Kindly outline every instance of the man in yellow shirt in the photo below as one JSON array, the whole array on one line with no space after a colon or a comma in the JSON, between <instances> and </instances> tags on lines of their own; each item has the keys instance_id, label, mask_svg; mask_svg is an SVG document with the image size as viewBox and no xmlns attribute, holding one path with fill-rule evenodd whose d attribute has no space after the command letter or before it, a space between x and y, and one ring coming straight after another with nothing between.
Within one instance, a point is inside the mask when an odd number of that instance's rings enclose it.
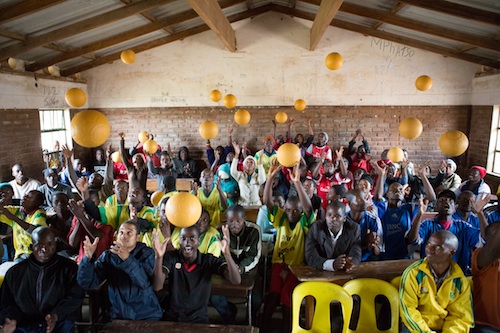
<instances>
[{"instance_id":1,"label":"man in yellow shirt","mask_svg":"<svg viewBox=\"0 0 500 333\"><path fill-rule=\"evenodd\" d=\"M444 230L439 230L430 237L426 246L426 257L410 265L403 273L400 286L400 298L401 302L400 315L404 324L401 332L421 332L468 333L474 322L473 315L472 298L470 285L461 268L452 259L458 247L458 238L451 232Z\"/></svg>"}]
</instances>

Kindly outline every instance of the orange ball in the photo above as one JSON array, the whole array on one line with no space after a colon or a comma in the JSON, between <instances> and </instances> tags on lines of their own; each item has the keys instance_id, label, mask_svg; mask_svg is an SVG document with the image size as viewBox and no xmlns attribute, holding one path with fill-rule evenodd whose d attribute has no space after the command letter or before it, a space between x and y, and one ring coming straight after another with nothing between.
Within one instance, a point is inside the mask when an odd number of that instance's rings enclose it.
<instances>
[{"instance_id":1,"label":"orange ball","mask_svg":"<svg viewBox=\"0 0 500 333\"><path fill-rule=\"evenodd\" d=\"M452 130L446 132L440 137L439 142L439 146L442 152L446 155L452 157L459 156L463 154L467 150L469 145L469 141L466 135L462 132L458 130Z\"/></svg>"},{"instance_id":2,"label":"orange ball","mask_svg":"<svg viewBox=\"0 0 500 333\"><path fill-rule=\"evenodd\" d=\"M216 122L209 120L205 120L199 127L199 134L204 138L208 140L215 138L218 134L219 130L218 126Z\"/></svg>"},{"instance_id":3,"label":"orange ball","mask_svg":"<svg viewBox=\"0 0 500 333\"><path fill-rule=\"evenodd\" d=\"M141 131L138 135L138 139L140 143L143 143L149 139L149 133L146 131Z\"/></svg>"},{"instance_id":4,"label":"orange ball","mask_svg":"<svg viewBox=\"0 0 500 333\"><path fill-rule=\"evenodd\" d=\"M116 151L111 154L111 158L113 161L113 162L117 163L122 162L122 160L121 155L119 151Z\"/></svg>"},{"instance_id":5,"label":"orange ball","mask_svg":"<svg viewBox=\"0 0 500 333\"><path fill-rule=\"evenodd\" d=\"M342 56L338 53L334 52L336 53L332 53L328 54L325 60L325 64L327 68L331 70L335 70L339 69L342 65L343 64L343 60Z\"/></svg>"},{"instance_id":6,"label":"orange ball","mask_svg":"<svg viewBox=\"0 0 500 333\"><path fill-rule=\"evenodd\" d=\"M297 99L294 104L294 107L297 111L301 111L305 110L306 106L306 102L302 99Z\"/></svg>"},{"instance_id":7,"label":"orange ball","mask_svg":"<svg viewBox=\"0 0 500 333\"><path fill-rule=\"evenodd\" d=\"M277 123L283 124L287 122L288 118L287 114L285 112L281 111L275 115L275 119Z\"/></svg>"},{"instance_id":8,"label":"orange ball","mask_svg":"<svg viewBox=\"0 0 500 333\"><path fill-rule=\"evenodd\" d=\"M420 120L416 118L406 118L400 123L399 128L399 133L405 138L410 139L414 139L420 136L423 130L423 126Z\"/></svg>"},{"instance_id":9,"label":"orange ball","mask_svg":"<svg viewBox=\"0 0 500 333\"><path fill-rule=\"evenodd\" d=\"M87 100L86 94L85 93L82 89L78 88L70 88L65 94L65 99L68 104L72 107L80 107L84 106Z\"/></svg>"},{"instance_id":10,"label":"orange ball","mask_svg":"<svg viewBox=\"0 0 500 333\"><path fill-rule=\"evenodd\" d=\"M126 64L132 64L134 63L136 59L136 55L134 51L132 50L126 50L121 52L120 57L123 63L124 62Z\"/></svg>"},{"instance_id":11,"label":"orange ball","mask_svg":"<svg viewBox=\"0 0 500 333\"><path fill-rule=\"evenodd\" d=\"M158 145L155 140L149 139L143 143L143 151L150 154L155 154L158 149Z\"/></svg>"},{"instance_id":12,"label":"orange ball","mask_svg":"<svg viewBox=\"0 0 500 333\"><path fill-rule=\"evenodd\" d=\"M80 146L88 148L94 148L102 145L108 138L110 134L110 125L105 115L100 112L93 110L84 110L76 114L71 121L71 126L72 136L75 142L79 144Z\"/></svg>"},{"instance_id":13,"label":"orange ball","mask_svg":"<svg viewBox=\"0 0 500 333\"><path fill-rule=\"evenodd\" d=\"M432 86L433 83L432 78L426 75L421 75L423 76L420 76L416 79L415 84L416 88L421 91L425 91L429 90Z\"/></svg>"},{"instance_id":14,"label":"orange ball","mask_svg":"<svg viewBox=\"0 0 500 333\"><path fill-rule=\"evenodd\" d=\"M174 225L181 228L191 226L195 224L199 219L201 215L202 211L202 207L200 202L198 198L194 195L187 192L177 192L168 200L165 209L165 211L168 221Z\"/></svg>"},{"instance_id":15,"label":"orange ball","mask_svg":"<svg viewBox=\"0 0 500 333\"><path fill-rule=\"evenodd\" d=\"M393 147L395 148L390 148L388 153L388 157L392 162L396 163L401 162L404 158L404 153L402 149L398 147Z\"/></svg>"},{"instance_id":16,"label":"orange ball","mask_svg":"<svg viewBox=\"0 0 500 333\"><path fill-rule=\"evenodd\" d=\"M165 193L161 191L156 191L151 195L150 200L152 205L157 207L161 199Z\"/></svg>"},{"instance_id":17,"label":"orange ball","mask_svg":"<svg viewBox=\"0 0 500 333\"><path fill-rule=\"evenodd\" d=\"M219 102L221 100L222 96L221 92L218 90L212 90L209 95L210 99L214 102Z\"/></svg>"},{"instance_id":18,"label":"orange ball","mask_svg":"<svg viewBox=\"0 0 500 333\"><path fill-rule=\"evenodd\" d=\"M239 109L239 110L235 112L234 117L235 122L239 125L244 125L248 124L251 118L249 111L243 109Z\"/></svg>"},{"instance_id":19,"label":"orange ball","mask_svg":"<svg viewBox=\"0 0 500 333\"><path fill-rule=\"evenodd\" d=\"M299 163L302 157L300 148L296 145L292 143L285 143L280 146L277 152L277 156L278 162L282 165L286 167L292 167Z\"/></svg>"},{"instance_id":20,"label":"orange ball","mask_svg":"<svg viewBox=\"0 0 500 333\"><path fill-rule=\"evenodd\" d=\"M228 108L233 108L235 107L237 103L237 99L236 96L232 95L233 94L229 94L225 96L223 102L225 107Z\"/></svg>"}]
</instances>

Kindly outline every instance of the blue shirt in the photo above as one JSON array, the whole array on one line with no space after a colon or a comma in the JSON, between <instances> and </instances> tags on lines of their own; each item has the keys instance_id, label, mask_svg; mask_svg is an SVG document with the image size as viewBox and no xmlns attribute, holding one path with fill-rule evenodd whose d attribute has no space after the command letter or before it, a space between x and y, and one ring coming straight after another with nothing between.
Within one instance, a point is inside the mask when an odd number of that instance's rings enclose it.
<instances>
[{"instance_id":1,"label":"blue shirt","mask_svg":"<svg viewBox=\"0 0 500 333\"><path fill-rule=\"evenodd\" d=\"M383 233L383 244L385 248L383 252L381 250L380 259L385 260L404 259L409 257L408 252L408 248L406 240L406 235L411 227L411 223L417 212L411 204L403 204L395 208L388 208L388 201L381 201L373 200L374 204L378 209L378 214L382 223Z\"/></svg>"},{"instance_id":2,"label":"blue shirt","mask_svg":"<svg viewBox=\"0 0 500 333\"><path fill-rule=\"evenodd\" d=\"M500 214L499 210L496 210L487 215L487 220L488 224L490 224L496 222L500 222Z\"/></svg>"},{"instance_id":3,"label":"blue shirt","mask_svg":"<svg viewBox=\"0 0 500 333\"><path fill-rule=\"evenodd\" d=\"M484 243L480 233L480 229L476 228L464 221L453 219L451 224L448 230L458 237L459 244L458 249L453 257L454 261L460 266L465 273L470 272L471 264L471 248L482 247ZM421 251L420 253L422 258L426 256L425 245L432 234L439 230L444 230L444 227L440 224L437 216L433 219L428 219L423 221L419 229L419 237L418 242L421 246Z\"/></svg>"},{"instance_id":4,"label":"blue shirt","mask_svg":"<svg viewBox=\"0 0 500 333\"><path fill-rule=\"evenodd\" d=\"M361 232L361 237L363 241L366 239L367 231L374 232L378 235L382 241L383 238L382 225L379 217L369 212L365 211L359 223L360 228ZM371 252L366 248L362 248L362 256L361 260L366 261L370 258ZM358 222L354 221L349 212L346 216L348 220L358 224Z\"/></svg>"},{"instance_id":5,"label":"blue shirt","mask_svg":"<svg viewBox=\"0 0 500 333\"><path fill-rule=\"evenodd\" d=\"M457 211L452 215L452 219L455 220L461 220L470 224L474 227L480 229L480 224L479 219L475 213L471 212L469 214L467 220L464 220L462 215Z\"/></svg>"}]
</instances>

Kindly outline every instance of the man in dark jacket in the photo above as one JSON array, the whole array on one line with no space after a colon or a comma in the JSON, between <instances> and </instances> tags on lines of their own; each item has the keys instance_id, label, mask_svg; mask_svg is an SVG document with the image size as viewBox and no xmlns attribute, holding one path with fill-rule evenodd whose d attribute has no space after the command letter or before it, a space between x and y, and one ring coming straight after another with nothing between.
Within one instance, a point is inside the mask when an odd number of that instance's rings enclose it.
<instances>
[{"instance_id":1,"label":"man in dark jacket","mask_svg":"<svg viewBox=\"0 0 500 333\"><path fill-rule=\"evenodd\" d=\"M313 223L306 238L305 249L305 259L308 265L313 266L319 269L333 271L344 270L348 272L352 271L356 265L358 265L361 259L361 242L360 229L359 225L352 221L346 219L345 207L343 203L335 201L328 205L325 216L325 220L320 220Z\"/></svg>"},{"instance_id":2,"label":"man in dark jacket","mask_svg":"<svg viewBox=\"0 0 500 333\"><path fill-rule=\"evenodd\" d=\"M103 252L96 261L93 256L99 240L97 236L93 243L85 235L84 247L85 255L80 264L78 272L78 283L85 289L95 288L106 279L108 280L108 290L111 307L110 319L145 320L159 320L162 316L162 311L158 300L154 292L151 284L155 262L155 254L153 249L140 242L141 235L139 225L135 222L130 220L125 222L120 226L117 237L110 249Z\"/></svg>"},{"instance_id":3,"label":"man in dark jacket","mask_svg":"<svg viewBox=\"0 0 500 333\"><path fill-rule=\"evenodd\" d=\"M64 333L73 332L74 321L78 319L84 293L77 283L76 278L78 269L75 261L56 255L56 240L53 230L47 227L39 227L32 232L32 254L25 260L17 264L7 271L2 287L0 306L0 323L4 323L2 332L14 332L16 328L26 332L59 332Z\"/></svg>"}]
</instances>

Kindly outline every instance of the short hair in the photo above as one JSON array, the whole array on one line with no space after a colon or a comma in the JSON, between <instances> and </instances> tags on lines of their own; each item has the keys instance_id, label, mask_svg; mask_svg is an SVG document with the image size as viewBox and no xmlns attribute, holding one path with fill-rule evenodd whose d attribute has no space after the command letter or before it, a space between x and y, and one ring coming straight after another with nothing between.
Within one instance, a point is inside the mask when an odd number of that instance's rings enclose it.
<instances>
[{"instance_id":1,"label":"short hair","mask_svg":"<svg viewBox=\"0 0 500 333\"><path fill-rule=\"evenodd\" d=\"M69 196L65 193L60 191L55 191L57 192L54 192L52 196L52 200L55 200L53 199L57 197L55 196L61 195L65 196L67 199L68 200L69 200Z\"/></svg>"},{"instance_id":2,"label":"short hair","mask_svg":"<svg viewBox=\"0 0 500 333\"><path fill-rule=\"evenodd\" d=\"M181 234L182 232L182 230L187 229L191 229L195 230L199 238L200 232L200 230L197 224L196 223L188 227L183 227L181 230Z\"/></svg>"},{"instance_id":3,"label":"short hair","mask_svg":"<svg viewBox=\"0 0 500 333\"><path fill-rule=\"evenodd\" d=\"M459 199L464 195L470 195L471 197L475 197L475 195L472 191L468 190L465 190L461 192L458 198Z\"/></svg>"},{"instance_id":4,"label":"short hair","mask_svg":"<svg viewBox=\"0 0 500 333\"><path fill-rule=\"evenodd\" d=\"M132 225L134 226L136 230L136 234L140 234L141 230L141 228L137 222L133 220L128 220L124 222L123 221L122 225L129 224L127 225Z\"/></svg>"},{"instance_id":5,"label":"short hair","mask_svg":"<svg viewBox=\"0 0 500 333\"><path fill-rule=\"evenodd\" d=\"M448 189L447 189L445 190L444 190L438 194L437 199L441 198L442 197L447 197L451 199L455 202L456 202L456 194L452 191Z\"/></svg>"},{"instance_id":6,"label":"short hair","mask_svg":"<svg viewBox=\"0 0 500 333\"><path fill-rule=\"evenodd\" d=\"M434 236L439 238L443 240L445 244L449 246L454 252L458 249L459 243L457 236L451 232L447 230L438 230L438 231L431 235L431 237Z\"/></svg>"},{"instance_id":7,"label":"short hair","mask_svg":"<svg viewBox=\"0 0 500 333\"><path fill-rule=\"evenodd\" d=\"M349 203L353 201L356 197L357 195L361 194L362 191L359 189L351 189L346 193L345 198Z\"/></svg>"},{"instance_id":8,"label":"short hair","mask_svg":"<svg viewBox=\"0 0 500 333\"><path fill-rule=\"evenodd\" d=\"M301 201L300 203L300 198L298 196L294 195L293 196L289 196L287 200L285 201L288 203L299 203L300 205Z\"/></svg>"},{"instance_id":9,"label":"short hair","mask_svg":"<svg viewBox=\"0 0 500 333\"><path fill-rule=\"evenodd\" d=\"M159 155L160 155L160 157L163 155L171 157L170 156L169 154L168 151L161 151Z\"/></svg>"},{"instance_id":10,"label":"short hair","mask_svg":"<svg viewBox=\"0 0 500 333\"><path fill-rule=\"evenodd\" d=\"M233 204L227 208L226 214L230 212L234 213L236 215L241 215L245 216L246 212L244 207L241 205L237 204Z\"/></svg>"},{"instance_id":11,"label":"short hair","mask_svg":"<svg viewBox=\"0 0 500 333\"><path fill-rule=\"evenodd\" d=\"M346 212L346 208L344 204L342 202L338 201L333 201L327 205L327 211L330 207L330 209L340 209L344 214L345 216Z\"/></svg>"},{"instance_id":12,"label":"short hair","mask_svg":"<svg viewBox=\"0 0 500 333\"><path fill-rule=\"evenodd\" d=\"M272 192L272 196L274 197L278 196L276 197L281 197L285 198L285 195L279 190L275 190Z\"/></svg>"},{"instance_id":13,"label":"short hair","mask_svg":"<svg viewBox=\"0 0 500 333\"><path fill-rule=\"evenodd\" d=\"M335 189L335 193L341 197L339 198L345 198L345 196L347 191L345 186L343 185L334 185L331 187Z\"/></svg>"},{"instance_id":14,"label":"short hair","mask_svg":"<svg viewBox=\"0 0 500 333\"><path fill-rule=\"evenodd\" d=\"M35 195L35 202L36 206L41 206L44 202L45 198L43 193L37 190L32 190L27 193L29 193L33 192Z\"/></svg>"},{"instance_id":15,"label":"short hair","mask_svg":"<svg viewBox=\"0 0 500 333\"><path fill-rule=\"evenodd\" d=\"M38 243L41 237L45 235L50 234L55 238L56 237L54 232L53 229L47 226L39 226L32 231L31 235L32 239L32 243L34 244Z\"/></svg>"}]
</instances>

